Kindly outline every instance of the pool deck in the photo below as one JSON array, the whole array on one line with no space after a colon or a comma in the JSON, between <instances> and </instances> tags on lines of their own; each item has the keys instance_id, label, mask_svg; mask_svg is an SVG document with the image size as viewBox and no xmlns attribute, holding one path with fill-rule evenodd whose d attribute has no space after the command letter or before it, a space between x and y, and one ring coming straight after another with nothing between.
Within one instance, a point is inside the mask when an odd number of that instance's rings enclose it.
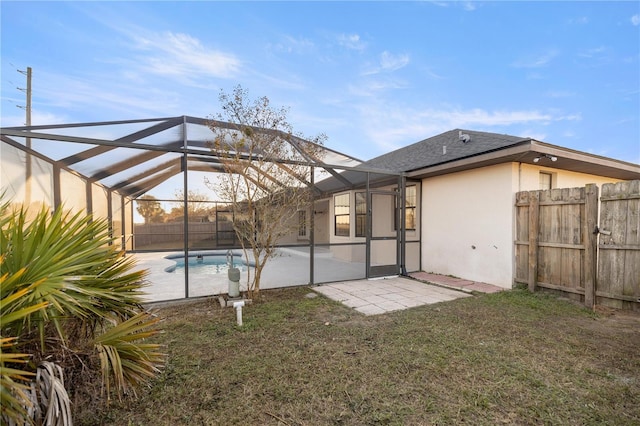
<instances>
[{"instance_id":1,"label":"pool deck","mask_svg":"<svg viewBox=\"0 0 640 426\"><path fill-rule=\"evenodd\" d=\"M311 287L315 292L342 303L365 315L376 315L428 304L438 303L471 296L474 293L493 293L504 289L493 285L447 276L422 272L411 273L409 277L394 276L376 279L364 279L364 264L344 262L322 255L315 258L316 281L322 283ZM165 258L176 253L134 253L138 268L149 271L146 302L156 302L185 299L184 275L177 273L167 273L165 269L175 265L175 261ZM277 288L309 284L309 261L308 254L283 250L279 255L269 261L264 269L261 281L261 289ZM189 273L189 297L215 296L227 293L228 286L227 274L211 275ZM246 290L246 272L241 272L241 291Z\"/></svg>"},{"instance_id":2,"label":"pool deck","mask_svg":"<svg viewBox=\"0 0 640 426\"><path fill-rule=\"evenodd\" d=\"M184 274L166 272L165 269L175 265L175 261L165 258L182 252L151 252L131 254L136 258L138 269L146 269L150 272L147 278L149 285L146 289L145 302L154 302L181 299L185 298ZM308 254L297 250L288 250L280 249L277 255L268 261L262 272L261 281L261 289L278 288L304 285L308 285L310 281L310 266ZM365 278L365 263L346 262L338 260L322 253L314 258L314 283L343 281ZM228 290L228 279L226 274L212 275L189 273L189 280L188 297L199 297L226 294ZM242 271L240 281L240 291L246 291L247 271ZM191 256L202 252L206 257L208 251L192 251Z\"/></svg>"}]
</instances>

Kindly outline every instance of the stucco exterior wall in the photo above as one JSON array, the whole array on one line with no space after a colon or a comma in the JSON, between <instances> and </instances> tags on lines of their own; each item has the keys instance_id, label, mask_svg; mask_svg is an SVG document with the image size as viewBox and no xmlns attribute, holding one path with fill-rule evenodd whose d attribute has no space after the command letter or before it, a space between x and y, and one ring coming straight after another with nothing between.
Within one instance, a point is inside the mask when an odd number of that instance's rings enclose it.
<instances>
[{"instance_id":1,"label":"stucco exterior wall","mask_svg":"<svg viewBox=\"0 0 640 426\"><path fill-rule=\"evenodd\" d=\"M285 245L290 244L294 244L309 245L309 219L311 212L311 208L305 209L307 222L305 227L306 233L304 236L299 236L298 210L292 212L287 219L284 226L287 228L288 232L277 240L277 244Z\"/></svg>"},{"instance_id":2,"label":"stucco exterior wall","mask_svg":"<svg viewBox=\"0 0 640 426\"><path fill-rule=\"evenodd\" d=\"M477 281L487 282L507 288L511 288L512 276L512 248L513 244L512 227L513 193L512 189L513 169L511 164L505 164L424 179L422 185L422 267L424 271L454 276Z\"/></svg>"},{"instance_id":3,"label":"stucco exterior wall","mask_svg":"<svg viewBox=\"0 0 640 426\"><path fill-rule=\"evenodd\" d=\"M546 166L541 166L522 163L512 163L512 165L518 173L515 180L517 191L539 190L539 172L551 173L552 177L552 188L566 188L581 187L593 182L599 187L605 183L613 183L620 180L605 177L556 169Z\"/></svg>"},{"instance_id":4,"label":"stucco exterior wall","mask_svg":"<svg viewBox=\"0 0 640 426\"><path fill-rule=\"evenodd\" d=\"M422 267L424 271L456 276L466 279L485 282L507 288L512 288L514 265L514 206L515 192L540 189L540 172L552 173L552 188L582 187L589 183L601 184L620 180L605 177L566 171L550 167L518 163L508 163L424 179L422 185Z\"/></svg>"}]
</instances>

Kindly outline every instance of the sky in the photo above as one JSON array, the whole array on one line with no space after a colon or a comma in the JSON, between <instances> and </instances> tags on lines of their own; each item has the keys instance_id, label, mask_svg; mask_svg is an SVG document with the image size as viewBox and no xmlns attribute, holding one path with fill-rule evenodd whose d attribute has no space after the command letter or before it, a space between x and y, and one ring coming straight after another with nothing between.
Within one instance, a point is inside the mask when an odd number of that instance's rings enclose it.
<instances>
[{"instance_id":1,"label":"sky","mask_svg":"<svg viewBox=\"0 0 640 426\"><path fill-rule=\"evenodd\" d=\"M68 123L180 116L212 117L220 112L219 94L240 85L253 99L266 96L274 107L289 107L288 119L295 131L309 137L326 134L326 147L365 160L455 128L511 134L634 163L640 163L640 1L541 1L301 2L125 1L97 2L19 1L0 1L1 126L24 125L25 76L19 72L32 67L32 124Z\"/></svg>"}]
</instances>

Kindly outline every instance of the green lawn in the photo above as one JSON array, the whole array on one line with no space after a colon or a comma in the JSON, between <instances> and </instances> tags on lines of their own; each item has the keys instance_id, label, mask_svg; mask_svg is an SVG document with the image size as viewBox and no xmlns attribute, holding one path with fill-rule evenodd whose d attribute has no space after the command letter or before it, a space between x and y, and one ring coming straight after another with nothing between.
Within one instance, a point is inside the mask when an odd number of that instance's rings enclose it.
<instances>
[{"instance_id":1,"label":"green lawn","mask_svg":"<svg viewBox=\"0 0 640 426\"><path fill-rule=\"evenodd\" d=\"M139 400L116 403L104 411L76 405L76 424L135 425L359 425L382 424L407 425L442 424L494 425L499 424L640 425L640 316L628 314L596 315L568 302L520 290L473 297L376 316L367 317L321 296L308 299L309 287L263 291L263 300L244 309L244 327L237 328L233 308L223 309L212 299L160 308L166 332L161 338L169 353L168 366L150 389L143 391Z\"/></svg>"}]
</instances>

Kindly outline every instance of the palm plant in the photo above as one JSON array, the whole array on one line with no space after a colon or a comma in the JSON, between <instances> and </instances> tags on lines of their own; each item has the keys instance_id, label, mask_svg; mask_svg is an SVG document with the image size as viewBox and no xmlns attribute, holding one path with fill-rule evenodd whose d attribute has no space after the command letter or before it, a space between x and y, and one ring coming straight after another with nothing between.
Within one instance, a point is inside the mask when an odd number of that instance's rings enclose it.
<instances>
[{"instance_id":1,"label":"palm plant","mask_svg":"<svg viewBox=\"0 0 640 426\"><path fill-rule=\"evenodd\" d=\"M156 326L160 319L145 310L141 303L146 272L137 270L133 261L117 249L109 235L108 223L79 213L74 215L59 208L52 213L43 208L32 220L27 220L27 213L23 208L10 210L8 202L0 205L0 317L0 373L3 422L20 424L51 413L50 424L70 424L68 413L69 396L78 390L81 375L86 379L87 374L101 377L105 396L130 394L156 374L165 361L159 345L148 343L147 339L158 333ZM60 406L55 410L48 410L52 403Z\"/></svg>"}]
</instances>

